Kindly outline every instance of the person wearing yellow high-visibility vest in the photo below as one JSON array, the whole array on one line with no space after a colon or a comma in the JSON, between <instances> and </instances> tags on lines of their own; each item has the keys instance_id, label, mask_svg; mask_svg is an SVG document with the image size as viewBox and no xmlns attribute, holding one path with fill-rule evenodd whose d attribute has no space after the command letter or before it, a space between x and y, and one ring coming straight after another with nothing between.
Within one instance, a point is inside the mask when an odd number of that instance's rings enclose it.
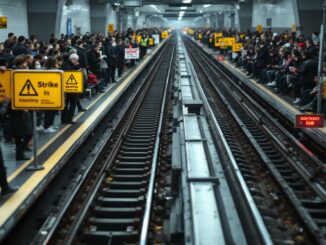
<instances>
[{"instance_id":1,"label":"person wearing yellow high-visibility vest","mask_svg":"<svg viewBox=\"0 0 326 245\"><path fill-rule=\"evenodd\" d=\"M146 54L148 46L148 43L149 39L147 34L145 32L142 36L142 38L141 38L139 46L140 46L140 59L142 59Z\"/></svg>"}]
</instances>

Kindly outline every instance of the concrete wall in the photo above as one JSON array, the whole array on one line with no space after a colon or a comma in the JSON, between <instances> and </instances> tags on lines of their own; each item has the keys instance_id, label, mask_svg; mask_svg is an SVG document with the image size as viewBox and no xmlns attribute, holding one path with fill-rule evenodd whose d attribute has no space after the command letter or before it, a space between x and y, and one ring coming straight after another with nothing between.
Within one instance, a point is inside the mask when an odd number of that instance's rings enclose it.
<instances>
[{"instance_id":1,"label":"concrete wall","mask_svg":"<svg viewBox=\"0 0 326 245\"><path fill-rule=\"evenodd\" d=\"M298 20L296 20L295 16L297 13L296 0L277 0L275 4L263 3L259 3L259 0L254 0L253 7L252 28L255 29L257 25L261 24L265 28L267 25L267 19L270 18L272 19L272 30L277 32L280 31L284 31L285 29L289 30L293 24L298 24ZM313 1L305 0L304 1L312 2Z\"/></svg>"},{"instance_id":2,"label":"concrete wall","mask_svg":"<svg viewBox=\"0 0 326 245\"><path fill-rule=\"evenodd\" d=\"M63 4L63 1L59 0L46 0L48 1L40 0L27 0L28 19L28 23L29 33L36 35L39 39L48 41L51 34L56 33L56 26L58 26L56 22L58 15L62 12L58 12L58 4Z\"/></svg>"},{"instance_id":3,"label":"concrete wall","mask_svg":"<svg viewBox=\"0 0 326 245\"><path fill-rule=\"evenodd\" d=\"M313 1L305 0L297 0L298 14L299 14L300 22L300 27L302 27L302 31L301 32L306 35L312 34L310 33L314 31L320 32L320 26L322 22L322 8L323 0L311 0Z\"/></svg>"},{"instance_id":4,"label":"concrete wall","mask_svg":"<svg viewBox=\"0 0 326 245\"><path fill-rule=\"evenodd\" d=\"M67 19L70 18L72 19L72 29L73 33L76 33L76 28L79 27L81 31L82 34L92 31L91 30L90 7L89 0L74 0L72 6L71 4L68 8L66 5L63 6L61 22L60 29L60 33L67 34L67 29L66 27Z\"/></svg>"},{"instance_id":5,"label":"concrete wall","mask_svg":"<svg viewBox=\"0 0 326 245\"><path fill-rule=\"evenodd\" d=\"M10 32L16 33L14 34L18 36L23 35L27 37L28 37L29 33L28 30L27 11L26 0L14 0L16 1L8 0L1 0L0 3L0 16L7 16L8 18L7 29L0 29L0 42L2 42L7 38L7 34Z\"/></svg>"}]
</instances>

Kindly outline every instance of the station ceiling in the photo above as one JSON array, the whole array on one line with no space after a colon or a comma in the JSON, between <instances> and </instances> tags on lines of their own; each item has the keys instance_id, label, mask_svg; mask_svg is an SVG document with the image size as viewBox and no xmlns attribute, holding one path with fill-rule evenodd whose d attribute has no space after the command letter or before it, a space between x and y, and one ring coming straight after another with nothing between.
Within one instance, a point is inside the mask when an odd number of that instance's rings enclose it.
<instances>
[{"instance_id":1,"label":"station ceiling","mask_svg":"<svg viewBox=\"0 0 326 245\"><path fill-rule=\"evenodd\" d=\"M145 5L155 4L156 5L169 5L173 6L182 4L183 1L181 0L142 0L142 4ZM192 0L191 3L192 5L205 4L230 4L237 3L240 1L238 0ZM124 1L114 0L91 0L91 3L121 3Z\"/></svg>"}]
</instances>

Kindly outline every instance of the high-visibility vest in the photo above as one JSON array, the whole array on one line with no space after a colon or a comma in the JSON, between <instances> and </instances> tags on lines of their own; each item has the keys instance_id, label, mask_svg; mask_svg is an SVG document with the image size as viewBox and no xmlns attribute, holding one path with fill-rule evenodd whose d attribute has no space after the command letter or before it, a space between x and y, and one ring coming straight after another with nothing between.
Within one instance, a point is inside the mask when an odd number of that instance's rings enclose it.
<instances>
[{"instance_id":1,"label":"high-visibility vest","mask_svg":"<svg viewBox=\"0 0 326 245\"><path fill-rule=\"evenodd\" d=\"M147 38L142 38L140 42L140 46L145 47L149 46L148 45L148 38L146 37Z\"/></svg>"}]
</instances>

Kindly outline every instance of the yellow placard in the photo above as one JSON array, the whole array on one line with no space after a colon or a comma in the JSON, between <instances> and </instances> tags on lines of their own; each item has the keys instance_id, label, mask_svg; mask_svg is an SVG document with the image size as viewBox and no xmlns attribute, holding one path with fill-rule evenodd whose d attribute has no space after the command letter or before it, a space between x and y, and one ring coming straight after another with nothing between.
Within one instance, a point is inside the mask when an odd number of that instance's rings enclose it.
<instances>
[{"instance_id":1,"label":"yellow placard","mask_svg":"<svg viewBox=\"0 0 326 245\"><path fill-rule=\"evenodd\" d=\"M137 43L140 43L142 37L143 36L139 35L137 37Z\"/></svg>"},{"instance_id":2,"label":"yellow placard","mask_svg":"<svg viewBox=\"0 0 326 245\"><path fill-rule=\"evenodd\" d=\"M294 23L291 27L291 31L293 32L297 32L297 28L295 24Z\"/></svg>"},{"instance_id":3,"label":"yellow placard","mask_svg":"<svg viewBox=\"0 0 326 245\"><path fill-rule=\"evenodd\" d=\"M220 46L219 39L222 38L223 34L222 32L218 32L220 33L215 33L214 36L214 43L215 45L213 46L218 47Z\"/></svg>"},{"instance_id":4,"label":"yellow placard","mask_svg":"<svg viewBox=\"0 0 326 245\"><path fill-rule=\"evenodd\" d=\"M0 102L2 102L3 101L5 97L10 97L10 87L11 71L9 70L7 70L3 72L0 72Z\"/></svg>"},{"instance_id":5,"label":"yellow placard","mask_svg":"<svg viewBox=\"0 0 326 245\"><path fill-rule=\"evenodd\" d=\"M203 36L200 32L198 35L198 39L202 39L203 37Z\"/></svg>"},{"instance_id":6,"label":"yellow placard","mask_svg":"<svg viewBox=\"0 0 326 245\"><path fill-rule=\"evenodd\" d=\"M169 37L169 33L167 31L163 31L161 35L162 39L167 39Z\"/></svg>"},{"instance_id":7,"label":"yellow placard","mask_svg":"<svg viewBox=\"0 0 326 245\"><path fill-rule=\"evenodd\" d=\"M0 16L0 29L6 29L7 27L7 16Z\"/></svg>"},{"instance_id":8,"label":"yellow placard","mask_svg":"<svg viewBox=\"0 0 326 245\"><path fill-rule=\"evenodd\" d=\"M154 39L153 38L149 38L149 46L153 46L154 44Z\"/></svg>"},{"instance_id":9,"label":"yellow placard","mask_svg":"<svg viewBox=\"0 0 326 245\"><path fill-rule=\"evenodd\" d=\"M83 79L83 72L81 71L65 71L64 74L63 78L64 92L69 93L83 93L83 84L84 86Z\"/></svg>"},{"instance_id":10,"label":"yellow placard","mask_svg":"<svg viewBox=\"0 0 326 245\"><path fill-rule=\"evenodd\" d=\"M222 47L220 48L232 47L235 42L236 42L236 38L234 37L226 37L222 38L219 38L219 45Z\"/></svg>"},{"instance_id":11,"label":"yellow placard","mask_svg":"<svg viewBox=\"0 0 326 245\"><path fill-rule=\"evenodd\" d=\"M232 52L240 52L242 47L243 47L243 44L241 43L234 43L232 46Z\"/></svg>"},{"instance_id":12,"label":"yellow placard","mask_svg":"<svg viewBox=\"0 0 326 245\"><path fill-rule=\"evenodd\" d=\"M261 25L257 25L256 28L257 32L262 33L263 31L263 26Z\"/></svg>"},{"instance_id":13,"label":"yellow placard","mask_svg":"<svg viewBox=\"0 0 326 245\"><path fill-rule=\"evenodd\" d=\"M114 33L114 24L108 24L108 33Z\"/></svg>"},{"instance_id":14,"label":"yellow placard","mask_svg":"<svg viewBox=\"0 0 326 245\"><path fill-rule=\"evenodd\" d=\"M63 71L43 71L21 70L15 70L12 72L11 87L12 105L12 109L43 110L64 110L64 101L63 86L62 82L63 78Z\"/></svg>"}]
</instances>

